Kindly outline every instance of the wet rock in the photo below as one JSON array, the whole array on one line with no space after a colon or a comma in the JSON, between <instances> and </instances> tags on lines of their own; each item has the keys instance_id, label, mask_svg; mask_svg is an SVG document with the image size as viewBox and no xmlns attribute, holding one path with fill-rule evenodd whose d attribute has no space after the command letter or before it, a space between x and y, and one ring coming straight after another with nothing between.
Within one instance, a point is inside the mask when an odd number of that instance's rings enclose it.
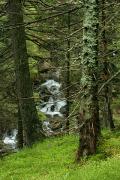
<instances>
[{"instance_id":1,"label":"wet rock","mask_svg":"<svg viewBox=\"0 0 120 180\"><path fill-rule=\"evenodd\" d=\"M51 69L50 65L48 62L41 67L42 71L41 75L44 76L44 84L43 82L39 89L40 91L40 97L41 101L40 105L38 109L46 115L47 119L47 121L43 122L43 128L47 136L49 136L61 133L62 131L64 116L66 110L65 105L66 107L66 100L61 90L61 83L59 82L60 76L60 70L56 70L56 68Z\"/></svg>"},{"instance_id":2,"label":"wet rock","mask_svg":"<svg viewBox=\"0 0 120 180\"><path fill-rule=\"evenodd\" d=\"M43 129L45 133L46 136L51 136L53 133L52 128L51 130L49 121L44 121L43 124Z\"/></svg>"},{"instance_id":3,"label":"wet rock","mask_svg":"<svg viewBox=\"0 0 120 180\"><path fill-rule=\"evenodd\" d=\"M53 132L57 131L60 132L61 132L61 130L63 123L63 118L61 118L58 116L55 117L50 120L50 127Z\"/></svg>"},{"instance_id":4,"label":"wet rock","mask_svg":"<svg viewBox=\"0 0 120 180\"><path fill-rule=\"evenodd\" d=\"M13 149L9 147L10 146L5 144L1 141L3 140L0 140L0 158L2 158L2 157L7 155L13 152Z\"/></svg>"}]
</instances>

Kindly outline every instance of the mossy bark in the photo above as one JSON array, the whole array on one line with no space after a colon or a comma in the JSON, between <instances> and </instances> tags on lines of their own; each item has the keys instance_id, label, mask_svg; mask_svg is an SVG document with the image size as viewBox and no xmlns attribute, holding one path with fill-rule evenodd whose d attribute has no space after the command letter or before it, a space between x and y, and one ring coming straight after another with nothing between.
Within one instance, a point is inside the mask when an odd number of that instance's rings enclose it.
<instances>
[{"instance_id":1,"label":"mossy bark","mask_svg":"<svg viewBox=\"0 0 120 180\"><path fill-rule=\"evenodd\" d=\"M16 82L17 86L17 93L19 106L20 110L20 114L22 119L24 136L24 142L27 146L31 146L38 138L42 139L43 135L42 130L42 125L41 121L39 121L33 97L32 83L31 82L29 68L27 50L26 43L25 30L23 18L22 4L22 0L8 0L8 8L10 25L11 37L12 46L14 59L15 65Z\"/></svg>"},{"instance_id":2,"label":"mossy bark","mask_svg":"<svg viewBox=\"0 0 120 180\"><path fill-rule=\"evenodd\" d=\"M98 68L98 1L96 0L85 0L84 3L84 10L83 29L84 27L83 34L83 51L81 63L82 65L82 76L81 81L83 92L83 96L82 100L83 104L80 111L80 140L77 157L77 160L80 160L81 157L91 155L89 154L93 154L96 152L98 136L100 130L99 115L98 94L97 95L98 89L98 74L97 76Z\"/></svg>"}]
</instances>

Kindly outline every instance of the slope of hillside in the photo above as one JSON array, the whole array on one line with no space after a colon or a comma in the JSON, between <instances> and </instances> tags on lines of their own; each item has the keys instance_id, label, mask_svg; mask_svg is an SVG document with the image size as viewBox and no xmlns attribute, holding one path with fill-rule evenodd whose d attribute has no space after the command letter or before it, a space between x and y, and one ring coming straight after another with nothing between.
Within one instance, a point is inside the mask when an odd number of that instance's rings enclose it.
<instances>
[{"instance_id":1,"label":"slope of hillside","mask_svg":"<svg viewBox=\"0 0 120 180\"><path fill-rule=\"evenodd\" d=\"M4 158L0 160L0 180L65 180L102 180L100 179L109 180L120 180L120 133L116 132L117 133L103 132L103 139L101 144L96 155L87 159L82 160L79 164L75 163L75 156L77 148L78 141L78 137L73 135L66 136L53 138L46 140L42 143L35 144L33 148L29 149L25 149L20 152L11 155Z\"/></svg>"}]
</instances>

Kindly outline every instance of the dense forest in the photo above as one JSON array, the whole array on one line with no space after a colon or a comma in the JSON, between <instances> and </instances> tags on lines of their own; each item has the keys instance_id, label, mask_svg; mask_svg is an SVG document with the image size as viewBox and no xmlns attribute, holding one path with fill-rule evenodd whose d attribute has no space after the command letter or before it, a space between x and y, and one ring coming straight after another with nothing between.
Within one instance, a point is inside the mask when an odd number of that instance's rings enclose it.
<instances>
[{"instance_id":1,"label":"dense forest","mask_svg":"<svg viewBox=\"0 0 120 180\"><path fill-rule=\"evenodd\" d=\"M119 60L120 56L120 0L22 0L0 0L0 100L0 180L25 180L29 179L52 180L57 179L80 180L119 180L120 178L120 64Z\"/></svg>"}]
</instances>

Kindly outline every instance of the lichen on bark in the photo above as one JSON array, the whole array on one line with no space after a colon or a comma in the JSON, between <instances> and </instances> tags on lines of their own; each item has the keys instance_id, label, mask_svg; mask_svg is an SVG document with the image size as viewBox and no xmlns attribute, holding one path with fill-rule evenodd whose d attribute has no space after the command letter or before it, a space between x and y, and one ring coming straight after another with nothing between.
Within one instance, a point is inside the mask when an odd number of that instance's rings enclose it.
<instances>
[{"instance_id":1,"label":"lichen on bark","mask_svg":"<svg viewBox=\"0 0 120 180\"><path fill-rule=\"evenodd\" d=\"M84 102L80 113L80 117L81 125L83 122L83 124L80 129L80 142L79 146L77 159L79 160L81 156L86 156L92 154L94 154L96 151L97 140L99 128L99 109L97 95L98 87L97 82L98 82L97 78L98 62L97 56L98 58L98 1L96 0L88 0L84 1L84 9L83 30L83 43L82 62L81 60L82 68L82 75L81 82L83 91L83 95L82 100Z\"/></svg>"}]
</instances>

